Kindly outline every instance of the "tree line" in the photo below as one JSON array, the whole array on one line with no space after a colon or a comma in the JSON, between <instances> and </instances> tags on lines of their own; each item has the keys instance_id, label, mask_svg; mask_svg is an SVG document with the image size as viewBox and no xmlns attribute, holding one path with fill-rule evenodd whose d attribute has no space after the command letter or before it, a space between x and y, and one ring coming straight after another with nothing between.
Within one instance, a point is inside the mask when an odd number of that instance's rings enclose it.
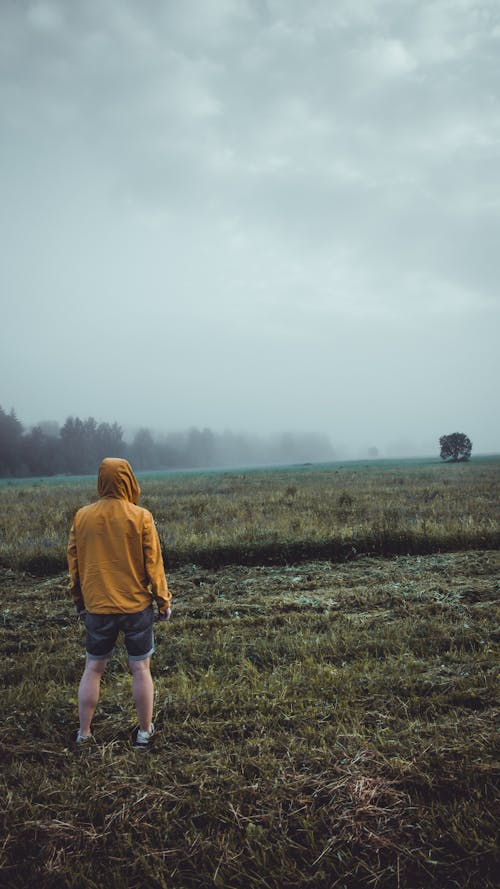
<instances>
[{"instance_id":1,"label":"tree line","mask_svg":"<svg viewBox=\"0 0 500 889\"><path fill-rule=\"evenodd\" d=\"M285 434L268 438L236 434L229 431L217 433L209 429L192 428L186 431L159 435L146 428L139 429L129 441L125 441L123 428L116 422L98 422L93 418L68 417L62 426L53 421L44 421L26 430L13 408L8 413L0 405L0 477L48 476L62 474L95 474L99 463L105 456L122 456L129 460L136 470L271 464L327 461L335 458L328 437L310 434Z\"/></svg>"}]
</instances>

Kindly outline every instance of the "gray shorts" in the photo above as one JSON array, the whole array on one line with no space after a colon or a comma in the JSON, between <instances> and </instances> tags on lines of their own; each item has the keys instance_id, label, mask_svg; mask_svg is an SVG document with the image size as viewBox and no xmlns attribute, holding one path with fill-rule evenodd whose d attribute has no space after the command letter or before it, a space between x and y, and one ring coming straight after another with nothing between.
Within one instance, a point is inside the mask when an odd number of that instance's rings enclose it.
<instances>
[{"instance_id":1,"label":"gray shorts","mask_svg":"<svg viewBox=\"0 0 500 889\"><path fill-rule=\"evenodd\" d=\"M105 614L87 613L85 618L86 634L86 654L89 659L98 660L109 658L112 654L120 631L124 632L124 640L129 660L144 660L154 653L153 606L151 605L142 611L134 613L121 613Z\"/></svg>"}]
</instances>

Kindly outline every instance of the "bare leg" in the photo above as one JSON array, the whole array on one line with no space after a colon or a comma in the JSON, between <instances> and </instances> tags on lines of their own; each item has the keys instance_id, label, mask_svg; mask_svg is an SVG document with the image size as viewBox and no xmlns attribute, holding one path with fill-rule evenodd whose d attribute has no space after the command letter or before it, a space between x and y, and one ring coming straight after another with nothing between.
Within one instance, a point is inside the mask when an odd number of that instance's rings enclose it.
<instances>
[{"instance_id":1,"label":"bare leg","mask_svg":"<svg viewBox=\"0 0 500 889\"><path fill-rule=\"evenodd\" d=\"M140 731L151 732L152 728L153 702L153 697L154 693L153 682L150 670L150 657L137 661L129 660L129 665L133 678L132 692L138 718Z\"/></svg>"},{"instance_id":2,"label":"bare leg","mask_svg":"<svg viewBox=\"0 0 500 889\"><path fill-rule=\"evenodd\" d=\"M78 694L78 699L80 726L80 735L84 737L90 734L90 730L91 724L99 698L100 686L101 678L107 665L107 660L95 660L87 658L85 669L80 682Z\"/></svg>"}]
</instances>

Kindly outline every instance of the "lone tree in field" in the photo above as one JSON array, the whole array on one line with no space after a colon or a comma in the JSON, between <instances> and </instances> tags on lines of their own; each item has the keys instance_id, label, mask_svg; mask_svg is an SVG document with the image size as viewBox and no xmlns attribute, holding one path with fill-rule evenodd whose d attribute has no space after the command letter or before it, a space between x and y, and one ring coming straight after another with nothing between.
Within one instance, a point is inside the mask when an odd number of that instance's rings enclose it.
<instances>
[{"instance_id":1,"label":"lone tree in field","mask_svg":"<svg viewBox=\"0 0 500 889\"><path fill-rule=\"evenodd\" d=\"M441 448L440 455L442 460L447 460L451 462L458 462L469 461L471 454L472 444L467 435L456 432L451 434L442 436L439 440Z\"/></svg>"}]
</instances>

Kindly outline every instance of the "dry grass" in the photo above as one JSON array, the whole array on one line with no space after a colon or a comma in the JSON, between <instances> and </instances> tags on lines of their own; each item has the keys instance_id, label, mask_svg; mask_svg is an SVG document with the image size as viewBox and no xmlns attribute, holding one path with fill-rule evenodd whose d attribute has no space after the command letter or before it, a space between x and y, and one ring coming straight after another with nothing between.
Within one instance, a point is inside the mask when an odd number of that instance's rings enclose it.
<instances>
[{"instance_id":1,"label":"dry grass","mask_svg":"<svg viewBox=\"0 0 500 889\"><path fill-rule=\"evenodd\" d=\"M347 465L343 467L307 467L279 470L146 476L141 479L142 501L155 515L169 568L192 562L214 568L226 564L283 564L311 559L337 558L356 549L358 553L387 554L421 553L498 547L500 543L500 459L477 459L468 464L446 465L429 461L423 463ZM41 574L64 570L68 530L76 508L96 498L94 479L83 479L79 483L54 480L25 484L4 484L0 490L2 509L0 524L0 564Z\"/></svg>"}]
</instances>

